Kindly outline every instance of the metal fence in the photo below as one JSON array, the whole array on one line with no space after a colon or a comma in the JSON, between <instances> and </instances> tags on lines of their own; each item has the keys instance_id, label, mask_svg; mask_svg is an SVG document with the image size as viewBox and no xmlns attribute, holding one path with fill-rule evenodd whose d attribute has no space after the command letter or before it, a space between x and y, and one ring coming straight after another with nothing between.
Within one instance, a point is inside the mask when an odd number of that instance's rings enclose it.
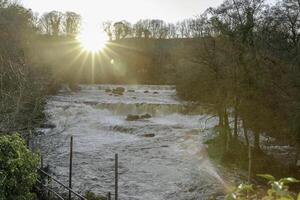
<instances>
[{"instance_id":1,"label":"metal fence","mask_svg":"<svg viewBox=\"0 0 300 200\"><path fill-rule=\"evenodd\" d=\"M45 198L50 199L54 196L58 199L63 200L70 200L73 198L81 200L87 200L85 197L73 190L72 185L72 178L73 156L73 136L71 136L70 144L69 165L69 181L68 185L64 184L60 181L54 177L52 176L44 170L43 157L42 155L40 162L41 160L40 166L37 170L40 178L37 181L40 187L40 191L43 187L47 193ZM114 165L115 165L114 169L115 173L114 180L115 178L114 194L115 200L118 200L118 154L115 154L115 161ZM60 192L56 191L56 189L52 187L52 183L54 182L64 189L68 193L68 197L64 197ZM111 200L112 193L108 192L106 198L109 200Z\"/></svg>"}]
</instances>

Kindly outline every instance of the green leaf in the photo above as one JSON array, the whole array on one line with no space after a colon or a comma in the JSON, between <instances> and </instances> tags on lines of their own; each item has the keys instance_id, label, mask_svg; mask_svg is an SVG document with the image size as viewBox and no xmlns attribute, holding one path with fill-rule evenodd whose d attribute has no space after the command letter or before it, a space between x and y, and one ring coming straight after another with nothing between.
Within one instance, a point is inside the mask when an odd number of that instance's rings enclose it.
<instances>
[{"instance_id":1,"label":"green leaf","mask_svg":"<svg viewBox=\"0 0 300 200\"><path fill-rule=\"evenodd\" d=\"M283 183L283 184L298 183L300 182L300 181L294 178L290 177L286 178L284 178L279 180L279 182Z\"/></svg>"},{"instance_id":2,"label":"green leaf","mask_svg":"<svg viewBox=\"0 0 300 200\"><path fill-rule=\"evenodd\" d=\"M275 193L276 192L283 190L283 184L281 182L277 181L276 181L272 183L272 189Z\"/></svg>"},{"instance_id":3,"label":"green leaf","mask_svg":"<svg viewBox=\"0 0 300 200\"><path fill-rule=\"evenodd\" d=\"M225 200L236 200L237 199L235 194L231 193L231 194L226 195Z\"/></svg>"},{"instance_id":4,"label":"green leaf","mask_svg":"<svg viewBox=\"0 0 300 200\"><path fill-rule=\"evenodd\" d=\"M253 186L248 184L242 184L238 186L238 188L241 192L244 191L248 192L249 191L253 191Z\"/></svg>"},{"instance_id":5,"label":"green leaf","mask_svg":"<svg viewBox=\"0 0 300 200\"><path fill-rule=\"evenodd\" d=\"M258 174L257 176L265 179L269 181L274 182L275 180L275 179L272 175L266 174Z\"/></svg>"}]
</instances>

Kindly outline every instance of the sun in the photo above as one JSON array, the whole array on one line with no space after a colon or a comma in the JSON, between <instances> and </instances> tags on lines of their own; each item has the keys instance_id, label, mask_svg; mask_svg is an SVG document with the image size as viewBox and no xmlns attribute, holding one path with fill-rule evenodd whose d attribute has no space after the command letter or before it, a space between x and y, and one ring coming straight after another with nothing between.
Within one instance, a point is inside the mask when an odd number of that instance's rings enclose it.
<instances>
[{"instance_id":1,"label":"sun","mask_svg":"<svg viewBox=\"0 0 300 200\"><path fill-rule=\"evenodd\" d=\"M81 32L78 36L77 38L80 43L81 48L85 51L93 53L96 53L104 49L108 40L107 36L103 33L99 32L101 31L94 30L90 28L91 29L86 29Z\"/></svg>"}]
</instances>

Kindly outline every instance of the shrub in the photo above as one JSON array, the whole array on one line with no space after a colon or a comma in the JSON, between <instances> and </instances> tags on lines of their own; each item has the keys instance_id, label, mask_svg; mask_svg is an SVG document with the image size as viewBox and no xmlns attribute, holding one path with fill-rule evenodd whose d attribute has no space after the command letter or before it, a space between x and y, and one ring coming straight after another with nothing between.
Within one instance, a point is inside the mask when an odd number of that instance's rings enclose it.
<instances>
[{"instance_id":1,"label":"shrub","mask_svg":"<svg viewBox=\"0 0 300 200\"><path fill-rule=\"evenodd\" d=\"M270 187L267 191L263 191L259 189L255 186L247 184L241 184L225 197L226 200L253 200L257 199L268 200L299 200L300 198L300 193L298 194L298 198L293 192L289 191L289 189L287 185L293 183L299 183L299 181L294 178L283 178L277 181L274 177L268 174L260 174L262 175L258 175L258 176L267 180L268 180L268 184Z\"/></svg>"},{"instance_id":2,"label":"shrub","mask_svg":"<svg viewBox=\"0 0 300 200\"><path fill-rule=\"evenodd\" d=\"M38 157L27 149L25 144L22 138L19 135L15 134L13 135L4 135L0 136L0 199L3 200L29 200L34 198L34 195L30 192L35 183L37 178L36 169L38 162Z\"/></svg>"}]
</instances>

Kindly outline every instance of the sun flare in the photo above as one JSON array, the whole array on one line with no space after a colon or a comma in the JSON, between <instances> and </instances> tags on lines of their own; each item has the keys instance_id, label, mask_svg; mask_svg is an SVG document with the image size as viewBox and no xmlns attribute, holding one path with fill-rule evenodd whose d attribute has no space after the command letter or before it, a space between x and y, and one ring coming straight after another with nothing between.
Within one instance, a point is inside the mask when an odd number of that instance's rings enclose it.
<instances>
[{"instance_id":1,"label":"sun flare","mask_svg":"<svg viewBox=\"0 0 300 200\"><path fill-rule=\"evenodd\" d=\"M77 38L80 43L81 47L84 51L95 53L100 51L104 49L108 40L106 35L96 30L87 29L87 30L82 31Z\"/></svg>"}]
</instances>

